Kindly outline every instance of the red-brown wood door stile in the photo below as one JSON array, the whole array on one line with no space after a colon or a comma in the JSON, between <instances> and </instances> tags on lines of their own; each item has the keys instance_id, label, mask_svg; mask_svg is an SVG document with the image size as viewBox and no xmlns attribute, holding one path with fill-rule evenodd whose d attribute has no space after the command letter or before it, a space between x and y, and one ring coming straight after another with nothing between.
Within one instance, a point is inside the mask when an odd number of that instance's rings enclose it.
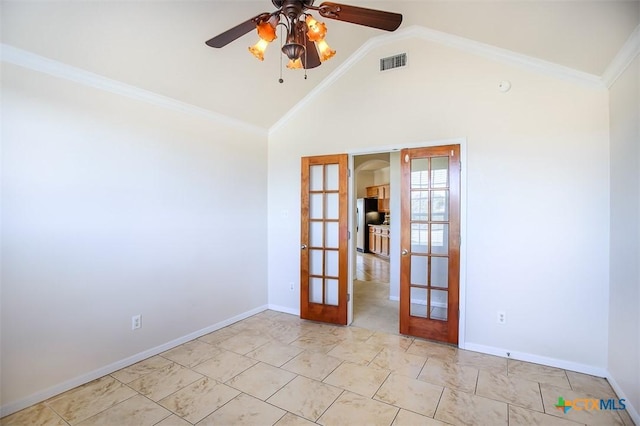
<instances>
[{"instance_id":1,"label":"red-brown wood door stile","mask_svg":"<svg viewBox=\"0 0 640 426\"><path fill-rule=\"evenodd\" d=\"M343 325L347 324L348 227L348 158L346 154L308 157L302 158L301 183L301 249L300 318Z\"/></svg>"},{"instance_id":2,"label":"red-brown wood door stile","mask_svg":"<svg viewBox=\"0 0 640 426\"><path fill-rule=\"evenodd\" d=\"M460 145L445 146L402 150L401 156L401 228L400 333L458 345L460 244Z\"/></svg>"}]
</instances>

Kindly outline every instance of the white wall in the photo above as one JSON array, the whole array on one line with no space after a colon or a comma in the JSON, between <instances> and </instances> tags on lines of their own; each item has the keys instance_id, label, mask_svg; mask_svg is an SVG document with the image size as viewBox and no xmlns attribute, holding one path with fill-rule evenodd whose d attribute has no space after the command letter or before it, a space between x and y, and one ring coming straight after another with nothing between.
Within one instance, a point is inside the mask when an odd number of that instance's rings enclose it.
<instances>
[{"instance_id":1,"label":"white wall","mask_svg":"<svg viewBox=\"0 0 640 426\"><path fill-rule=\"evenodd\" d=\"M463 248L467 255L466 334L466 344L559 360L584 371L592 368L600 372L605 368L607 327L609 210L608 151L608 91L550 77L423 40L396 41L374 49L282 126L269 135L269 303L295 311L299 306L297 291L289 291L287 282L299 280L299 185L301 156L346 152L456 138L467 138L467 230ZM379 74L378 58L409 51L409 67ZM497 310L507 311L508 324L502 327L495 322ZM500 80L511 80L512 91L502 94L497 87ZM311 109L324 111L322 121L307 120ZM303 132L310 137L302 144L298 136ZM284 209L291 213L285 218L279 213Z\"/></svg>"},{"instance_id":2,"label":"white wall","mask_svg":"<svg viewBox=\"0 0 640 426\"><path fill-rule=\"evenodd\" d=\"M35 395L45 396L48 391L120 361L267 304L266 275L266 134L246 132L196 116L165 109L4 63L2 71L2 371L2 406L14 408ZM131 315L142 314L142 329L131 331Z\"/></svg>"},{"instance_id":3,"label":"white wall","mask_svg":"<svg viewBox=\"0 0 640 426\"><path fill-rule=\"evenodd\" d=\"M628 400L636 409L636 422L640 421L637 410L640 409L640 218L640 59L638 56L610 89L611 158L610 162L611 198L611 227L609 315L609 350L608 369L611 377L617 384Z\"/></svg>"}]
</instances>

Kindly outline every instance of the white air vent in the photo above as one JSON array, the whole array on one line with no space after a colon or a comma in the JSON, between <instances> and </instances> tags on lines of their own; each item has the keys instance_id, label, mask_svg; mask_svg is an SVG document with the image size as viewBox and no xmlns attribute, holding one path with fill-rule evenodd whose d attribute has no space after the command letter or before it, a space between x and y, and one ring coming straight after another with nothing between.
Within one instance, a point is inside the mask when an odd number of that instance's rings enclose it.
<instances>
[{"instance_id":1,"label":"white air vent","mask_svg":"<svg viewBox=\"0 0 640 426\"><path fill-rule=\"evenodd\" d=\"M407 65L407 54L405 53L404 53L380 59L380 71L384 71L397 68L404 67Z\"/></svg>"}]
</instances>

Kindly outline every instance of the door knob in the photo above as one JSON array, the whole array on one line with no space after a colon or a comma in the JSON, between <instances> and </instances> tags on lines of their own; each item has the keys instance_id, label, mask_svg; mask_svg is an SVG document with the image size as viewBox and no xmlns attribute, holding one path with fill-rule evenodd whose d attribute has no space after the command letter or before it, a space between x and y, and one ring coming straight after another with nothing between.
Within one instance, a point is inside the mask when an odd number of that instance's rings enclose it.
<instances>
[{"instance_id":1,"label":"door knob","mask_svg":"<svg viewBox=\"0 0 640 426\"><path fill-rule=\"evenodd\" d=\"M302 250L306 250L307 249L307 245L306 244L302 244L301 247Z\"/></svg>"},{"instance_id":2,"label":"door knob","mask_svg":"<svg viewBox=\"0 0 640 426\"><path fill-rule=\"evenodd\" d=\"M403 249L401 253L403 255L401 256L406 256L408 253L409 252L405 249Z\"/></svg>"}]
</instances>

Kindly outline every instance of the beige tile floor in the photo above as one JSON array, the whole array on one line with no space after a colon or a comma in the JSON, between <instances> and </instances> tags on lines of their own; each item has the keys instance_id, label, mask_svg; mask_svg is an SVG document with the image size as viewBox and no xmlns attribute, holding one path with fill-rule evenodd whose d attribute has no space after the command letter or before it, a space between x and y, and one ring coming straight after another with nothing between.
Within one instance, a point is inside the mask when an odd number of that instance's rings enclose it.
<instances>
[{"instance_id":1,"label":"beige tile floor","mask_svg":"<svg viewBox=\"0 0 640 426\"><path fill-rule=\"evenodd\" d=\"M294 316L272 311L265 311L254 316L52 398L1 420L2 425L133 425L137 426L234 425L459 425L633 425L626 413L603 411L562 413L553 406L561 394L566 399L590 397L601 398L616 397L606 380L573 372L461 350L450 346L359 327L341 327L305 321Z\"/></svg>"}]
</instances>

